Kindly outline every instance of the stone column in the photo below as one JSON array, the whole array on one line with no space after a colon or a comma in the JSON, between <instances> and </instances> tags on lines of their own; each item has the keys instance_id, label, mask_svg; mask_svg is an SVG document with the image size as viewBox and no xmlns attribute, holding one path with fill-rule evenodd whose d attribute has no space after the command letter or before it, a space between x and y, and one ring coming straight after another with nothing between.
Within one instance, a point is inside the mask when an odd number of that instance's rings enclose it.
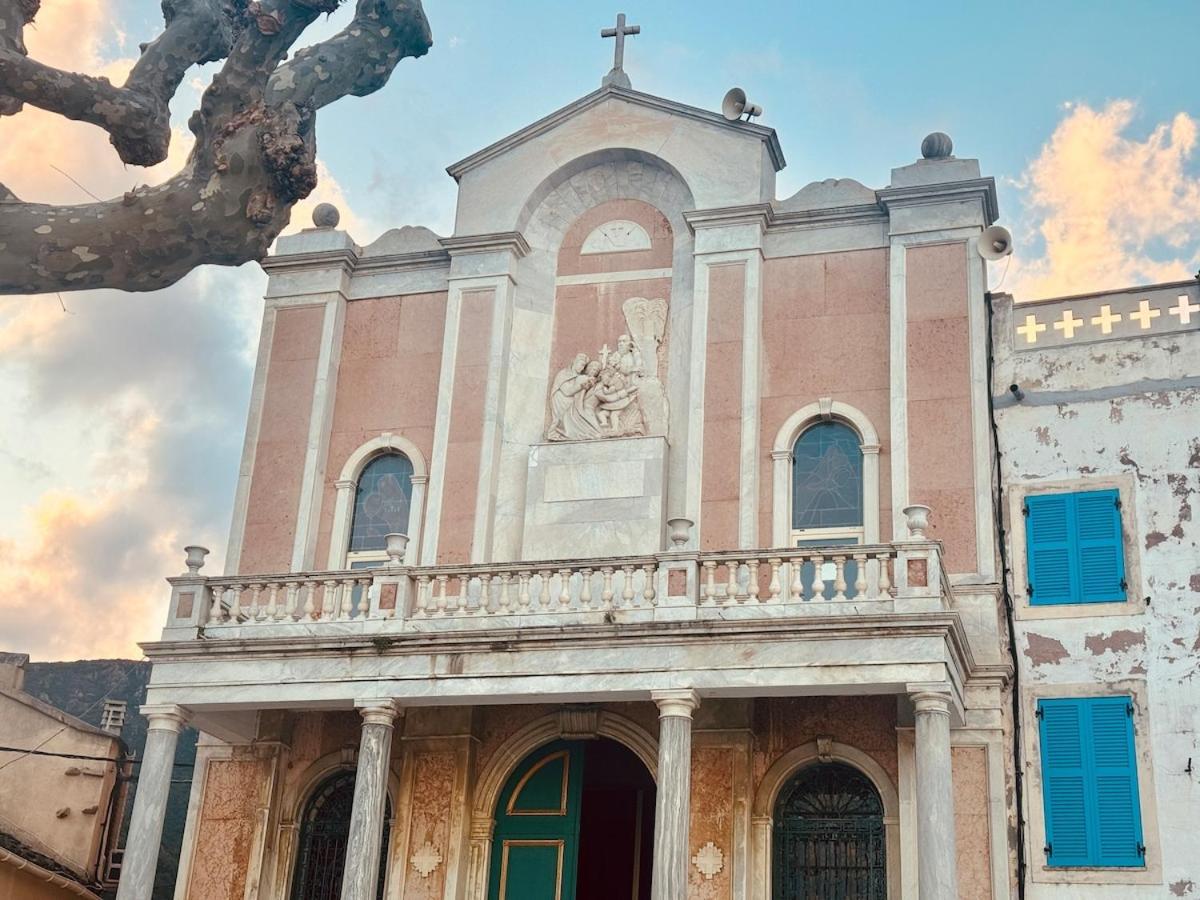
<instances>
[{"instance_id":1,"label":"stone column","mask_svg":"<svg viewBox=\"0 0 1200 900\"><path fill-rule=\"evenodd\" d=\"M697 694L692 689L653 691L651 697L659 707L660 724L651 900L686 900L687 882L689 848L692 715L699 702Z\"/></svg>"},{"instance_id":2,"label":"stone column","mask_svg":"<svg viewBox=\"0 0 1200 900\"><path fill-rule=\"evenodd\" d=\"M362 702L359 706L363 721L361 733L357 769L341 896L343 900L375 900L377 888L386 796L394 723L399 711L393 700L380 699Z\"/></svg>"},{"instance_id":3,"label":"stone column","mask_svg":"<svg viewBox=\"0 0 1200 900\"><path fill-rule=\"evenodd\" d=\"M147 738L137 782L136 794L116 900L149 900L153 890L163 827L178 737L187 717L180 707L172 705L148 705L141 707L141 712L148 720Z\"/></svg>"},{"instance_id":4,"label":"stone column","mask_svg":"<svg viewBox=\"0 0 1200 900\"><path fill-rule=\"evenodd\" d=\"M915 710L915 737L919 895L922 900L954 900L958 899L950 730L950 697L947 693L927 691L911 694Z\"/></svg>"}]
</instances>

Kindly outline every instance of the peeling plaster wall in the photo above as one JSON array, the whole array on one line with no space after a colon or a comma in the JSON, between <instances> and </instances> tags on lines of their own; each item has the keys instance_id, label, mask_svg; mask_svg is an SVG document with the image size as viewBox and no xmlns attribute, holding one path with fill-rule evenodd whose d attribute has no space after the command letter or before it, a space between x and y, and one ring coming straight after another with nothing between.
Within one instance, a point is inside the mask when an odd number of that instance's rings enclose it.
<instances>
[{"instance_id":1,"label":"peeling plaster wall","mask_svg":"<svg viewBox=\"0 0 1200 900\"><path fill-rule=\"evenodd\" d=\"M1125 479L1131 487L1133 528L1126 541L1130 604L1112 615L1076 608L1072 618L1047 618L1029 607L1023 584L1013 586L1017 610L1017 648L1025 697L1024 728L1036 734L1031 694L1061 684L1067 697L1079 686L1144 682L1148 706L1145 722L1138 721L1138 747L1150 742L1154 784L1141 784L1141 793L1154 792L1162 864L1162 882L1151 885L1032 884L1028 897L1131 897L1196 896L1200 879L1200 747L1196 737L1200 715L1200 525L1200 388L1195 386L1200 362L1200 331L1036 349L1012 349L1013 310L1007 298L999 298L995 316L996 362L993 382L1002 457L1010 567L1022 572L1025 549L1013 534L1024 526L1011 520L1020 508L1012 497L1025 486L1066 481L1065 490L1082 490L1101 479ZM1041 846L1029 846L1028 859L1031 873L1045 865ZM1017 383L1027 395L1021 403L1011 401L1008 385ZM1039 798L1027 798L1026 818L1041 814ZM1037 758L1025 758L1027 774L1041 764Z\"/></svg>"}]
</instances>

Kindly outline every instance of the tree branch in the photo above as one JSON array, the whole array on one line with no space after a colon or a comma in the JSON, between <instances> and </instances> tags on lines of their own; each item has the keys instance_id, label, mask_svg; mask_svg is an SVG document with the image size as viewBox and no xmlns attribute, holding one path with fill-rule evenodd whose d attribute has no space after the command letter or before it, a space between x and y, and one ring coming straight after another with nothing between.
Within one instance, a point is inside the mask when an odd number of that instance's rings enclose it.
<instances>
[{"instance_id":1,"label":"tree branch","mask_svg":"<svg viewBox=\"0 0 1200 900\"><path fill-rule=\"evenodd\" d=\"M0 52L6 51L26 56L27 52L23 39L23 32L25 25L32 21L39 7L40 0L0 0ZM11 96L0 93L0 116L16 114L22 107L21 101Z\"/></svg>"}]
</instances>

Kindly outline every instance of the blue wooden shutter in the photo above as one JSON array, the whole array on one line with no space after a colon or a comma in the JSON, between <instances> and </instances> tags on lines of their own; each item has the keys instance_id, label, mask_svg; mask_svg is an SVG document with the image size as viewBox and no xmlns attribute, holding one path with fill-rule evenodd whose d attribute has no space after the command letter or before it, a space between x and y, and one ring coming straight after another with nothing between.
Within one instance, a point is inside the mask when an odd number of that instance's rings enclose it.
<instances>
[{"instance_id":1,"label":"blue wooden shutter","mask_svg":"<svg viewBox=\"0 0 1200 900\"><path fill-rule=\"evenodd\" d=\"M1088 708L1097 828L1095 865L1138 867L1144 865L1138 784L1131 699L1125 696L1092 698L1087 704Z\"/></svg>"},{"instance_id":2,"label":"blue wooden shutter","mask_svg":"<svg viewBox=\"0 0 1200 900\"><path fill-rule=\"evenodd\" d=\"M1052 605L1078 602L1073 576L1073 561L1076 549L1071 523L1070 494L1040 494L1028 496L1025 502L1027 566L1031 605Z\"/></svg>"},{"instance_id":3,"label":"blue wooden shutter","mask_svg":"<svg viewBox=\"0 0 1200 900\"><path fill-rule=\"evenodd\" d=\"M1048 860L1049 866L1142 867L1144 862L1131 701L1126 695L1094 698L1060 698L1040 700L1038 706Z\"/></svg>"},{"instance_id":4,"label":"blue wooden shutter","mask_svg":"<svg viewBox=\"0 0 1200 900\"><path fill-rule=\"evenodd\" d=\"M1090 864L1089 843L1089 811L1086 799L1088 775L1083 743L1084 727L1083 700L1073 699L1039 700L1040 738L1048 865L1054 866L1084 866Z\"/></svg>"},{"instance_id":5,"label":"blue wooden shutter","mask_svg":"<svg viewBox=\"0 0 1200 900\"><path fill-rule=\"evenodd\" d=\"M1079 602L1093 603L1122 601L1126 599L1124 556L1118 490L1108 490L1084 492L1073 495L1077 542L1077 562L1079 577Z\"/></svg>"}]
</instances>

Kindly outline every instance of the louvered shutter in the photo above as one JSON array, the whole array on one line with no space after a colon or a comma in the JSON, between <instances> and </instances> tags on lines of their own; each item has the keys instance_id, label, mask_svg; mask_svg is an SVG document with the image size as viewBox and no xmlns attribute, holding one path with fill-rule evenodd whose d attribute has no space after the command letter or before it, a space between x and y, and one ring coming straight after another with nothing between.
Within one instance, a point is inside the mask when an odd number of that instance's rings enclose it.
<instances>
[{"instance_id":1,"label":"louvered shutter","mask_svg":"<svg viewBox=\"0 0 1200 900\"><path fill-rule=\"evenodd\" d=\"M1114 489L1073 494L1077 541L1077 562L1079 577L1079 602L1088 603L1114 602L1126 600L1124 557L1118 491Z\"/></svg>"},{"instance_id":2,"label":"louvered shutter","mask_svg":"<svg viewBox=\"0 0 1200 900\"><path fill-rule=\"evenodd\" d=\"M1027 513L1026 528L1027 563L1031 605L1054 605L1078 602L1073 575L1076 544L1071 523L1071 494L1040 494L1027 497L1025 507Z\"/></svg>"},{"instance_id":3,"label":"louvered shutter","mask_svg":"<svg viewBox=\"0 0 1200 900\"><path fill-rule=\"evenodd\" d=\"M1040 700L1038 705L1048 865L1056 867L1140 867L1145 865L1130 698L1122 696L1090 698L1060 698Z\"/></svg>"},{"instance_id":4,"label":"louvered shutter","mask_svg":"<svg viewBox=\"0 0 1200 900\"><path fill-rule=\"evenodd\" d=\"M1083 741L1084 729L1082 699L1055 699L1039 701L1041 756L1048 864L1052 866L1085 866L1090 864L1089 842L1088 777Z\"/></svg>"},{"instance_id":5,"label":"louvered shutter","mask_svg":"<svg viewBox=\"0 0 1200 900\"><path fill-rule=\"evenodd\" d=\"M1144 865L1133 722L1129 697L1118 696L1091 699L1087 702L1089 718L1097 825L1096 846L1096 866L1138 867Z\"/></svg>"}]
</instances>

